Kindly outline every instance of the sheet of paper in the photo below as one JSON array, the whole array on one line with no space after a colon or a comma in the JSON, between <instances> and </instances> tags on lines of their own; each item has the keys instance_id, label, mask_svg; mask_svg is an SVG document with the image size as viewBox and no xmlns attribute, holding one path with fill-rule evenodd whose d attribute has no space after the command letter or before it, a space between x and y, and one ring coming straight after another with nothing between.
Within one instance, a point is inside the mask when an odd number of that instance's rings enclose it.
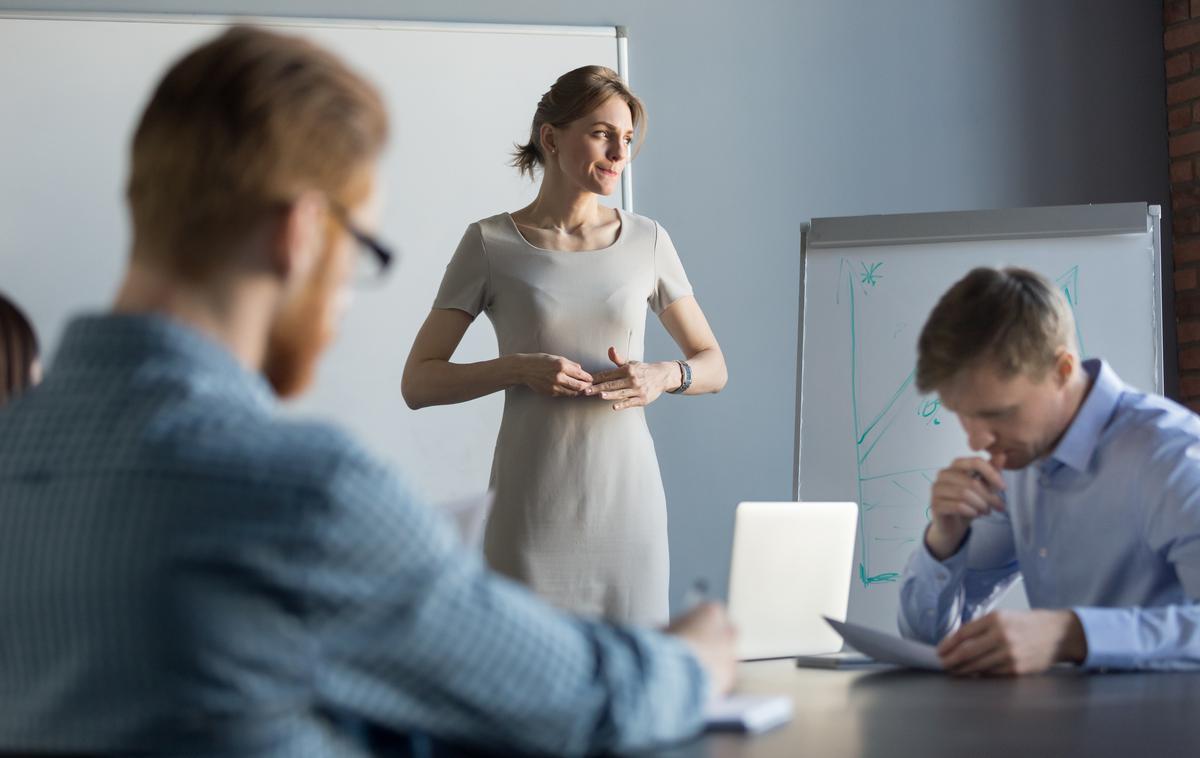
<instances>
[{"instance_id":1,"label":"sheet of paper","mask_svg":"<svg viewBox=\"0 0 1200 758\"><path fill-rule=\"evenodd\" d=\"M706 728L711 731L740 731L754 734L766 731L788 722L793 716L794 706L792 698L785 695L755 695L733 694L710 703L705 709Z\"/></svg>"},{"instance_id":2,"label":"sheet of paper","mask_svg":"<svg viewBox=\"0 0 1200 758\"><path fill-rule=\"evenodd\" d=\"M942 671L943 668L933 646L887 634L870 628L837 621L824 616L826 621L841 635L845 642L856 650L880 661L918 669Z\"/></svg>"},{"instance_id":3,"label":"sheet of paper","mask_svg":"<svg viewBox=\"0 0 1200 758\"><path fill-rule=\"evenodd\" d=\"M487 492L470 496L440 504L439 509L451 517L457 526L460 537L464 545L470 548L481 548L486 520L494 501L494 494L491 490Z\"/></svg>"}]
</instances>

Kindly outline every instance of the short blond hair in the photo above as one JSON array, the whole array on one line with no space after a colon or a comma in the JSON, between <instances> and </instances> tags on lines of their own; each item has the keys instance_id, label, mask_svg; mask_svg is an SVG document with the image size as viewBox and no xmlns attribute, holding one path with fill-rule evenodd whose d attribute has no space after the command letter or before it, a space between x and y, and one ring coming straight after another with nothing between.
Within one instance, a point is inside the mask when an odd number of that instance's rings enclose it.
<instances>
[{"instance_id":1,"label":"short blond hair","mask_svg":"<svg viewBox=\"0 0 1200 758\"><path fill-rule=\"evenodd\" d=\"M964 369L985 363L1007 377L1023 374L1038 378L1054 367L1060 348L1077 351L1074 319L1070 305L1061 291L1039 274L1022 268L997 269L981 267L971 271L944 294L931 312L919 336L916 384L920 392L931 392L943 387Z\"/></svg>"},{"instance_id":2,"label":"short blond hair","mask_svg":"<svg viewBox=\"0 0 1200 758\"><path fill-rule=\"evenodd\" d=\"M370 170L387 140L387 114L379 91L331 53L306 40L253 27L234 26L176 61L159 83L141 117L133 138L127 196L134 229L135 255L148 256L179 271L201 274L220 264L220 248L246 232L267 213L294 200L302 191L318 190L346 206L365 198Z\"/></svg>"}]
</instances>

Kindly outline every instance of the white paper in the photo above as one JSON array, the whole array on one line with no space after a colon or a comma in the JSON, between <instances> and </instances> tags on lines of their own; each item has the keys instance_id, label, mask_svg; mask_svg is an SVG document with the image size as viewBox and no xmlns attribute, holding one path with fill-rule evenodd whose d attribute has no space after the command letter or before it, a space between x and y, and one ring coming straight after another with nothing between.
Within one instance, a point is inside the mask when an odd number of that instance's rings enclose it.
<instances>
[{"instance_id":1,"label":"white paper","mask_svg":"<svg viewBox=\"0 0 1200 758\"><path fill-rule=\"evenodd\" d=\"M759 733L791 721L794 709L793 699L785 695L749 695L733 694L710 703L705 710L706 727L711 730L730 730Z\"/></svg>"},{"instance_id":2,"label":"white paper","mask_svg":"<svg viewBox=\"0 0 1200 758\"><path fill-rule=\"evenodd\" d=\"M824 617L846 643L856 650L880 661L918 669L942 671L943 667L933 646L887 634L862 626L841 622Z\"/></svg>"},{"instance_id":3,"label":"white paper","mask_svg":"<svg viewBox=\"0 0 1200 758\"><path fill-rule=\"evenodd\" d=\"M485 524L494 500L494 492L488 491L441 504L438 509L453 518L463 544L469 548L481 548Z\"/></svg>"}]
</instances>

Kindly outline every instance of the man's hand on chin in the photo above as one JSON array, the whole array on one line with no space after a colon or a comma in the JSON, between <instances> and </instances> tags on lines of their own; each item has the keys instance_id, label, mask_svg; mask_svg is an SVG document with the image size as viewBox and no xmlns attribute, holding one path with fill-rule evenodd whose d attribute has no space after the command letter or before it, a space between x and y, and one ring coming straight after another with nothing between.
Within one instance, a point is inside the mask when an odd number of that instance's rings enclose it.
<instances>
[{"instance_id":1,"label":"man's hand on chin","mask_svg":"<svg viewBox=\"0 0 1200 758\"><path fill-rule=\"evenodd\" d=\"M1081 623L1074 612L1067 610L1032 610L1028 611L995 611L965 624L938 645L937 652L946 670L955 675L984 675L1009 676L1043 672L1058 662L1082 663L1087 657L1087 643Z\"/></svg>"}]
</instances>

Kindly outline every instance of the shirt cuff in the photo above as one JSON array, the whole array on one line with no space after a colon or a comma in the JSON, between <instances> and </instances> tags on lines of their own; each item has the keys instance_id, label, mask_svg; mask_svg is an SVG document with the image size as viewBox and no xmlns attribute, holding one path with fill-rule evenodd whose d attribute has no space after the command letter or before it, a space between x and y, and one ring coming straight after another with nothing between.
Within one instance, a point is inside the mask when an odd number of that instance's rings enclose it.
<instances>
[{"instance_id":1,"label":"shirt cuff","mask_svg":"<svg viewBox=\"0 0 1200 758\"><path fill-rule=\"evenodd\" d=\"M923 538L918 548L914 550L905 571L901 589L901 609L899 623L902 636L932 644L938 641L948 626L953 626L953 619L958 612L958 599L967 568L967 543L970 535L969 531L959 550L944 561L940 561L931 554Z\"/></svg>"},{"instance_id":2,"label":"shirt cuff","mask_svg":"<svg viewBox=\"0 0 1200 758\"><path fill-rule=\"evenodd\" d=\"M1083 629L1087 647L1087 655L1082 665L1085 669L1101 669L1105 668L1126 669L1135 667L1136 657L1130 642L1137 639L1136 620L1128 608L1075 607L1070 609L1078 618Z\"/></svg>"},{"instance_id":3,"label":"shirt cuff","mask_svg":"<svg viewBox=\"0 0 1200 758\"><path fill-rule=\"evenodd\" d=\"M944 560L937 559L931 552L923 536L920 542L920 549L916 551L915 568L916 574L932 581L934 590L939 592L949 584L958 582L967 569L967 547L971 537L971 532L970 528L956 552Z\"/></svg>"}]
</instances>

